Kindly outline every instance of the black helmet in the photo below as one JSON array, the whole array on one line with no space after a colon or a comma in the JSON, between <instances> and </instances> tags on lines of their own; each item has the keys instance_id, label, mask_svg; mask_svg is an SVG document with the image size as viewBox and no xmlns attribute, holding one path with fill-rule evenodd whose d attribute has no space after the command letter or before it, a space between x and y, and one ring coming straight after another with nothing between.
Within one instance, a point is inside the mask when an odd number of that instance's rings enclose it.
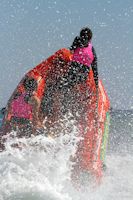
<instances>
[{"instance_id":1,"label":"black helmet","mask_svg":"<svg viewBox=\"0 0 133 200\"><path fill-rule=\"evenodd\" d=\"M83 39L90 41L92 38L92 34L93 36L91 29L87 27L85 27L81 29L80 33L80 37Z\"/></svg>"},{"instance_id":2,"label":"black helmet","mask_svg":"<svg viewBox=\"0 0 133 200\"><path fill-rule=\"evenodd\" d=\"M33 91L37 89L37 82L34 78L28 77L26 77L23 83L25 89L29 91Z\"/></svg>"}]
</instances>

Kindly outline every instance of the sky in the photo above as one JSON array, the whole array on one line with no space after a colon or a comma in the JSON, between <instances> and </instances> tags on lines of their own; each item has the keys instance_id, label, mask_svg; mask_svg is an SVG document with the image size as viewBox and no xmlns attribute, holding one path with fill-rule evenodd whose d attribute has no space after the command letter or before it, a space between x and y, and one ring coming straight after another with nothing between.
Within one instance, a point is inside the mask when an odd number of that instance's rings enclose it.
<instances>
[{"instance_id":1,"label":"sky","mask_svg":"<svg viewBox=\"0 0 133 200\"><path fill-rule=\"evenodd\" d=\"M0 107L5 106L9 97L21 79L28 70L34 67L62 47L69 47L73 41L74 37L78 35L82 27L87 26L91 28L93 32L93 39L92 41L97 53L98 63L99 75L103 82L111 102L111 106L116 109L133 109L133 0L81 0L4 0L0 0Z\"/></svg>"}]
</instances>

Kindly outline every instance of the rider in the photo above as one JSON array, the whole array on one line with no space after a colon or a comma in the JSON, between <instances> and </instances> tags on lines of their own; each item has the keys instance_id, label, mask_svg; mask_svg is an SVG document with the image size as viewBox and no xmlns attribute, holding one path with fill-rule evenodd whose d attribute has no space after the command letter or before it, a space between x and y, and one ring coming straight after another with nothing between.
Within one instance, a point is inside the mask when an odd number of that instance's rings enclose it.
<instances>
[{"instance_id":1,"label":"rider","mask_svg":"<svg viewBox=\"0 0 133 200\"><path fill-rule=\"evenodd\" d=\"M97 59L96 52L91 42L92 38L92 32L90 28L86 27L80 31L80 36L75 37L75 38L70 48L71 51L73 55L72 58L68 73L63 77L64 81L62 82L66 81L68 83L68 87L75 85L75 83L81 83L87 80L88 74L90 70L90 65L92 67L95 83L95 84L98 91L98 74L97 63Z\"/></svg>"},{"instance_id":2,"label":"rider","mask_svg":"<svg viewBox=\"0 0 133 200\"><path fill-rule=\"evenodd\" d=\"M24 89L22 92L18 91L14 94L9 104L9 108L8 110L6 123L10 124L11 129L16 130L20 130L19 133L17 133L20 137L25 135L26 136L30 136L30 134L34 134L34 132L37 126L41 126L41 121L40 123L39 116L40 100L36 94L36 93L38 86L37 80L34 79L34 78L26 76L23 81L22 85Z\"/></svg>"}]
</instances>

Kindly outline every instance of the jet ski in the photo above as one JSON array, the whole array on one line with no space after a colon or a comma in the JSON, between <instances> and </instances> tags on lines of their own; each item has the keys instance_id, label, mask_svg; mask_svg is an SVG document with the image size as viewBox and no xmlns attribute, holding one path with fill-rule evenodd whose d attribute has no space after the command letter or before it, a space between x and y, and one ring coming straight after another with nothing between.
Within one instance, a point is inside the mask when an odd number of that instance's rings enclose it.
<instances>
[{"instance_id":1,"label":"jet ski","mask_svg":"<svg viewBox=\"0 0 133 200\"><path fill-rule=\"evenodd\" d=\"M24 94L25 90L23 85L25 78L31 78L36 80L38 85L36 92L32 94L40 100L39 116L42 122L47 118L47 122L50 122L47 129L54 124L58 119L69 111L72 112L73 116L76 118L79 129L79 137L83 138L79 144L75 157L74 171L87 171L89 172L99 179L103 174L103 168L107 143L109 130L110 108L110 102L107 93L101 80L99 80L98 97L97 97L95 84L93 76L93 72L94 71L90 70L87 80L84 84L79 84L71 88L67 89L59 86L61 83L61 81L56 81L61 79L68 70L72 55L70 51L64 48L59 50L53 55L48 58L25 74L13 93L7 103L6 108L1 110L1 130L5 129L6 125L9 125L11 120L13 119L12 108L11 106L13 101L19 97ZM59 137L59 129L57 134L52 133L53 137ZM20 120L17 125L19 128L20 124ZM32 110L35 108L33 106ZM32 117L30 120L32 121Z\"/></svg>"}]
</instances>

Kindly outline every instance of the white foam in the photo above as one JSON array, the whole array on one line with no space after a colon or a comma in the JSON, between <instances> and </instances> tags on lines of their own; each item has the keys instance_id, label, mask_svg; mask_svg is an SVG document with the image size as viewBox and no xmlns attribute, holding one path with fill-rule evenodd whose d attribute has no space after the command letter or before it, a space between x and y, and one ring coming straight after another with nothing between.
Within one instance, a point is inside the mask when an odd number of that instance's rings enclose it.
<instances>
[{"instance_id":1,"label":"white foam","mask_svg":"<svg viewBox=\"0 0 133 200\"><path fill-rule=\"evenodd\" d=\"M65 120L65 125L72 128L69 134L62 132L60 137L54 139L42 136L42 135L28 139L15 139L15 142L21 142L22 146L23 146L21 150L17 148L11 148L12 139L8 139L6 146L8 150L0 154L0 200L89 200L115 200L113 199L122 200L133 200L133 194L132 190L133 186L133 159L131 155L126 152L126 154L114 154L114 152L110 153L110 155L107 155L107 170L101 184L97 187L92 187L88 181L87 185L84 187L81 186L80 188L75 187L71 180L71 173L72 163L70 160L71 155L74 155L76 151L79 139L77 136L77 128L73 120L67 119L69 120ZM71 129L68 127L67 131Z\"/></svg>"}]
</instances>

